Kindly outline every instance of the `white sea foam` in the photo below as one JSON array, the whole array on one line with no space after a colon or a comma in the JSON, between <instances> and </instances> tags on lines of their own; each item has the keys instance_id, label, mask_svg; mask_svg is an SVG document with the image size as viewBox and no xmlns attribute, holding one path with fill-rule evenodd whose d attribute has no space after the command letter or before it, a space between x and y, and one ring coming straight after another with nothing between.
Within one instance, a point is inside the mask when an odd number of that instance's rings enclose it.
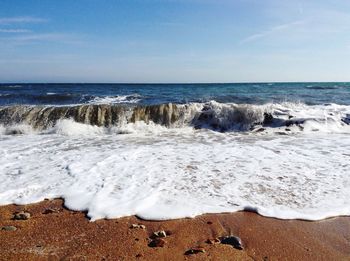
<instances>
[{"instance_id":1,"label":"white sea foam","mask_svg":"<svg viewBox=\"0 0 350 261\"><path fill-rule=\"evenodd\" d=\"M0 125L0 135L16 135L27 134L31 134L36 132L30 125L24 124L15 124L8 126Z\"/></svg>"},{"instance_id":2,"label":"white sea foam","mask_svg":"<svg viewBox=\"0 0 350 261\"><path fill-rule=\"evenodd\" d=\"M274 118L264 126L267 133L273 133L284 131L287 127L289 133L298 132L312 132L316 131L330 133L336 132L343 133L350 133L350 106L333 104L323 105L316 105L312 106L300 103L271 103L262 105L236 104L223 104L212 101L205 104L198 104L182 105L187 107L187 115L184 119L185 124L191 123L199 128L209 128L224 131L243 131L256 130L262 127L266 112Z\"/></svg>"},{"instance_id":3,"label":"white sea foam","mask_svg":"<svg viewBox=\"0 0 350 261\"><path fill-rule=\"evenodd\" d=\"M21 85L9 85L5 87L12 88L20 88L23 86Z\"/></svg>"},{"instance_id":4,"label":"white sea foam","mask_svg":"<svg viewBox=\"0 0 350 261\"><path fill-rule=\"evenodd\" d=\"M303 132L294 135L282 136L269 133L262 135L253 133L249 135L233 132L222 133L204 129L196 130L192 128L168 128L154 124L147 124L140 122L107 128L84 125L70 120L62 120L49 133L21 135L0 136L0 204L18 203L23 204L35 202L48 198L63 197L68 208L87 211L92 220L103 218L112 218L136 214L142 218L159 220L193 216L205 213L238 211L248 207L255 208L263 215L281 218L298 218L314 220L339 215L350 215L350 135L346 133ZM304 117L301 110L298 116ZM116 135L119 133L129 133L124 135Z\"/></svg>"},{"instance_id":5,"label":"white sea foam","mask_svg":"<svg viewBox=\"0 0 350 261\"><path fill-rule=\"evenodd\" d=\"M56 123L55 127L48 131L49 133L51 132L60 134L68 136L87 136L100 135L106 133L105 129L100 127L89 125L84 124L76 122L70 119L62 119L64 120L60 120Z\"/></svg>"},{"instance_id":6,"label":"white sea foam","mask_svg":"<svg viewBox=\"0 0 350 261\"><path fill-rule=\"evenodd\" d=\"M170 133L175 133L179 134L186 133L193 130L189 127L181 128L174 130L168 128L164 126L156 124L152 122L147 124L142 121L140 121L133 123L124 124L119 126L108 127L101 127L84 124L76 122L71 119L63 119L58 121L54 127L47 130L42 131L42 134L58 134L68 136L89 136L91 137L110 134L110 135L125 134L155 135L164 135ZM10 134L5 131L2 132L0 127L0 133L5 134ZM25 126L29 129L29 125L22 125Z\"/></svg>"},{"instance_id":7,"label":"white sea foam","mask_svg":"<svg viewBox=\"0 0 350 261\"><path fill-rule=\"evenodd\" d=\"M110 104L129 103L137 103L141 101L142 96L138 94L134 94L130 95L126 95L110 96L96 97L89 101L90 104Z\"/></svg>"}]
</instances>

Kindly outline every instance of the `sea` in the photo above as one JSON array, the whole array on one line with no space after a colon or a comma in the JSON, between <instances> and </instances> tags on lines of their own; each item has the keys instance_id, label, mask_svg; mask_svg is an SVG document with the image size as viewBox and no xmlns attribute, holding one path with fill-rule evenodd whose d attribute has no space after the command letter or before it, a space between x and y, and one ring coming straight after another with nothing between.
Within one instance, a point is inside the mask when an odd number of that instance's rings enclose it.
<instances>
[{"instance_id":1,"label":"sea","mask_svg":"<svg viewBox=\"0 0 350 261\"><path fill-rule=\"evenodd\" d=\"M163 220L197 216L206 213L234 212L244 210L253 211L265 216L286 219L318 220L341 215L350 215L350 83L309 83L243 83L221 84L24 84L0 84L0 205L36 203L45 199L63 198L68 209L85 211L92 221L104 218L115 218L133 215L150 220Z\"/></svg>"}]
</instances>

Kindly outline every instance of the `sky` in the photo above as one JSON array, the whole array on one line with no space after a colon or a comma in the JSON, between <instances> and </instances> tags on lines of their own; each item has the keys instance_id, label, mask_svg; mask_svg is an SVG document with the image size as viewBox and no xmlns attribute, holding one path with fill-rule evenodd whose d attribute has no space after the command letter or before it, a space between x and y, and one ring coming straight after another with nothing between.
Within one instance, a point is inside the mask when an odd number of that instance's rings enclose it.
<instances>
[{"instance_id":1,"label":"sky","mask_svg":"<svg viewBox=\"0 0 350 261\"><path fill-rule=\"evenodd\" d=\"M344 0L155 0L0 0L0 82L106 82L127 83L247 82L316 81L350 81L350 0Z\"/></svg>"}]
</instances>

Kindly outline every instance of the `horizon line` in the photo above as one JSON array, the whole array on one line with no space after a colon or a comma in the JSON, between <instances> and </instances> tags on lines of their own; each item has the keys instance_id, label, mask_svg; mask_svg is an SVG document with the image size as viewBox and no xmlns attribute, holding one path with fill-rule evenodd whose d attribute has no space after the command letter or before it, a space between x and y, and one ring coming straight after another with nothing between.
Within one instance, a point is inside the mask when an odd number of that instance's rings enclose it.
<instances>
[{"instance_id":1,"label":"horizon line","mask_svg":"<svg viewBox=\"0 0 350 261\"><path fill-rule=\"evenodd\" d=\"M27 84L25 85L32 84L99 84L103 85L114 84L139 85L148 85L146 84L155 85L171 85L182 84L186 85L215 84L267 84L290 83L350 83L350 79L349 81L256 81L248 82L250 81L234 82L0 82L0 85L7 84Z\"/></svg>"}]
</instances>

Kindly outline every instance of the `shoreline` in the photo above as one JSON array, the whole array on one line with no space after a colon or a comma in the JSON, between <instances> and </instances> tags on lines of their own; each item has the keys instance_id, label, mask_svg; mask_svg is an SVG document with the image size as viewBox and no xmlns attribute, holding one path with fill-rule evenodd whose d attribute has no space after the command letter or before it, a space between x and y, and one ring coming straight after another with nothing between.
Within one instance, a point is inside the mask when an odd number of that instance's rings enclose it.
<instances>
[{"instance_id":1,"label":"shoreline","mask_svg":"<svg viewBox=\"0 0 350 261\"><path fill-rule=\"evenodd\" d=\"M253 212L242 211L233 213L211 214L200 215L194 218L188 218L164 221L153 221L143 220L135 216L126 217L115 219L103 219L90 222L84 212L67 210L63 205L63 199L54 199L26 205L12 205L0 206L0 260L233 260L350 260L350 217L346 216L325 219L320 221L286 220L264 217ZM231 245L220 243L219 239L228 236L235 236L241 238L243 250L236 249ZM166 231L167 237L159 239L159 247L151 247L150 243L154 238L153 233L162 230ZM26 220L13 220L14 213L24 211L30 213L30 218ZM15 227L14 231L4 230L5 226Z\"/></svg>"}]
</instances>

